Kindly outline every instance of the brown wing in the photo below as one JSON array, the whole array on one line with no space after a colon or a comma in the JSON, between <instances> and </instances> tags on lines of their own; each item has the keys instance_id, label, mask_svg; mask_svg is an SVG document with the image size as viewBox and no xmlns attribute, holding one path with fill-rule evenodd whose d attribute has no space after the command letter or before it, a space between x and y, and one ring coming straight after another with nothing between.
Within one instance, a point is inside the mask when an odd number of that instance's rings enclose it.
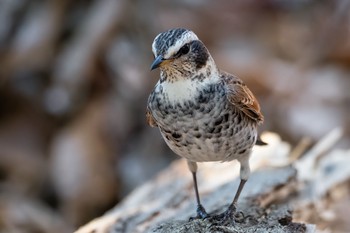
<instances>
[{"instance_id":1,"label":"brown wing","mask_svg":"<svg viewBox=\"0 0 350 233\"><path fill-rule=\"evenodd\" d=\"M147 106L146 113L146 120L148 124L152 127L156 127L158 126L148 107Z\"/></svg>"},{"instance_id":2,"label":"brown wing","mask_svg":"<svg viewBox=\"0 0 350 233\"><path fill-rule=\"evenodd\" d=\"M259 124L263 122L264 118L260 110L259 104L256 98L244 83L237 77L223 72L221 75L225 84L226 88L227 96L229 102L239 109L247 116Z\"/></svg>"}]
</instances>

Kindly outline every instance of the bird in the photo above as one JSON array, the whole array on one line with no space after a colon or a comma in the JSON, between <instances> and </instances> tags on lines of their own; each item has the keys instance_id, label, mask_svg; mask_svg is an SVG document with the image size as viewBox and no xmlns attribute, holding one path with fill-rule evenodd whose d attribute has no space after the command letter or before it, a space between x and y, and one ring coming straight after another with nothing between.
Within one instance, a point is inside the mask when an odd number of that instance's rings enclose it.
<instances>
[{"instance_id":1,"label":"bird","mask_svg":"<svg viewBox=\"0 0 350 233\"><path fill-rule=\"evenodd\" d=\"M258 126L263 123L264 119L258 100L243 81L236 76L221 70L217 66L213 58L204 44L193 31L183 28L175 28L163 32L157 35L152 44L154 59L150 70L160 69L160 78L151 92L147 101L146 114L147 123L153 127L158 127L163 138L170 149L178 155L186 159L189 170L192 174L197 205L196 218L203 219L214 217L206 212L200 200L197 182L197 163L204 162L219 161L223 162L237 160L240 164L240 183L233 200L224 213L214 216L224 222L234 221L239 197L250 174L249 158L254 144L263 144L258 138Z\"/></svg>"}]
</instances>

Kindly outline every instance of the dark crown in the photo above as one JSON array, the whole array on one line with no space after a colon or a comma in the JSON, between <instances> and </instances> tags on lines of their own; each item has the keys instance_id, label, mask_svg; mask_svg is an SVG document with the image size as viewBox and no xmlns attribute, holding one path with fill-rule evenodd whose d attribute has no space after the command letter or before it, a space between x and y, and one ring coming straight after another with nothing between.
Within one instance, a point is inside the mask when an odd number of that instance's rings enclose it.
<instances>
[{"instance_id":1,"label":"dark crown","mask_svg":"<svg viewBox=\"0 0 350 233\"><path fill-rule=\"evenodd\" d=\"M157 53L156 55L162 55L166 53L170 47L174 45L185 33L189 32L189 30L182 28L174 28L176 29L171 29L167 31L161 33L155 38L154 42L154 46L155 50Z\"/></svg>"}]
</instances>

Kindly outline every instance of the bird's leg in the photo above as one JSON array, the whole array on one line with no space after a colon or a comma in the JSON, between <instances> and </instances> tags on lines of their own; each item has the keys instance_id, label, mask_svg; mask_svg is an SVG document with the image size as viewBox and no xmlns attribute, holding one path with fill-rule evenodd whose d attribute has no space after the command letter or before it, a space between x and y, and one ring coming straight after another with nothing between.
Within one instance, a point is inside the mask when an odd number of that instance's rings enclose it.
<instances>
[{"instance_id":1,"label":"bird's leg","mask_svg":"<svg viewBox=\"0 0 350 233\"><path fill-rule=\"evenodd\" d=\"M249 156L243 160L240 160L241 167L240 172L240 179L241 177L240 183L233 200L226 211L224 213L211 217L211 221L218 223L221 225L227 225L235 221L239 220L239 218L236 211L237 207L237 203L241 193L248 178L250 174L249 160Z\"/></svg>"},{"instance_id":2,"label":"bird's leg","mask_svg":"<svg viewBox=\"0 0 350 233\"><path fill-rule=\"evenodd\" d=\"M234 198L232 202L226 211L225 214L232 218L233 218L236 212L237 204L239 197L247 180L241 179L240 182L239 186L237 190Z\"/></svg>"},{"instance_id":3,"label":"bird's leg","mask_svg":"<svg viewBox=\"0 0 350 233\"><path fill-rule=\"evenodd\" d=\"M206 211L202 205L200 201L200 199L198 189L196 174L196 172L192 172L194 184L195 193L197 202L197 211L196 209L197 214L197 218L199 218L204 219L208 217L208 215Z\"/></svg>"},{"instance_id":4,"label":"bird's leg","mask_svg":"<svg viewBox=\"0 0 350 233\"><path fill-rule=\"evenodd\" d=\"M233 200L226 211L218 215L212 216L210 219L211 221L216 223L220 223L220 225L227 225L236 220L237 220L236 214L237 215L236 211L237 207L237 203L242 190L246 182L246 180L241 179L240 183Z\"/></svg>"},{"instance_id":5,"label":"bird's leg","mask_svg":"<svg viewBox=\"0 0 350 233\"><path fill-rule=\"evenodd\" d=\"M197 217L195 218L203 219L207 218L209 216L206 211L202 205L200 201L200 198L198 190L197 179L196 174L197 168L197 164L194 162L188 161L188 166L192 173L194 185L194 187L196 198L197 204L197 208L196 213L197 211Z\"/></svg>"}]
</instances>

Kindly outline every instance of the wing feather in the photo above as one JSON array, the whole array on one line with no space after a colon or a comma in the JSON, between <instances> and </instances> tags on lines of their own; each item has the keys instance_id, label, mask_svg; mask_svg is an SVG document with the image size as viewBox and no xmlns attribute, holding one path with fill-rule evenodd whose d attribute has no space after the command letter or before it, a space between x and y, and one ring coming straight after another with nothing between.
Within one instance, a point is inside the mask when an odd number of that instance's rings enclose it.
<instances>
[{"instance_id":1,"label":"wing feather","mask_svg":"<svg viewBox=\"0 0 350 233\"><path fill-rule=\"evenodd\" d=\"M221 75L226 88L226 92L229 102L243 112L247 116L259 124L263 122L264 118L261 112L259 103L256 98L253 94L243 82L242 80L235 76L223 72Z\"/></svg>"},{"instance_id":2,"label":"wing feather","mask_svg":"<svg viewBox=\"0 0 350 233\"><path fill-rule=\"evenodd\" d=\"M152 114L149 108L147 106L146 113L146 120L148 124L152 127L156 127L158 126L153 116L152 115Z\"/></svg>"}]
</instances>

